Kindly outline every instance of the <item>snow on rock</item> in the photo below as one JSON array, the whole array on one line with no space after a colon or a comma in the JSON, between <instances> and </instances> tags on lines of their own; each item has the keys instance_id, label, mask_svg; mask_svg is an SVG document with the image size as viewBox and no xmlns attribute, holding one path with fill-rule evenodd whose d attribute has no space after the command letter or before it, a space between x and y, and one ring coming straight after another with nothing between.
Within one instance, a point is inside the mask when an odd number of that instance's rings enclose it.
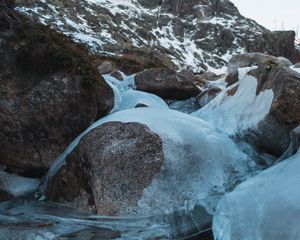
<instances>
[{"instance_id":1,"label":"snow on rock","mask_svg":"<svg viewBox=\"0 0 300 240\"><path fill-rule=\"evenodd\" d=\"M244 68L239 70L240 81L234 85L230 86L227 90L226 87L215 99L199 110L193 113L193 115L212 123L221 131L230 135L234 135L250 128L255 128L260 121L263 120L270 110L274 95L272 89L263 91L256 95L257 83L257 79L248 75L244 75L252 68ZM227 96L227 91L236 87L238 86L237 92L232 96Z\"/></svg>"},{"instance_id":2,"label":"snow on rock","mask_svg":"<svg viewBox=\"0 0 300 240\"><path fill-rule=\"evenodd\" d=\"M262 172L255 177L241 184L232 192L225 195L219 202L213 221L213 226L214 238L217 240L261 240L282 239L295 240L300 239L300 230L299 226L300 218L300 204L299 206L300 193L299 189L300 179L299 171L300 167L300 151L298 153L286 160Z\"/></svg>"},{"instance_id":3,"label":"snow on rock","mask_svg":"<svg viewBox=\"0 0 300 240\"><path fill-rule=\"evenodd\" d=\"M71 152L85 134L91 130L104 123L113 121L130 122L138 122L146 125L154 132L160 135L163 141L164 163L161 171L149 186L144 191L143 197L140 199L137 211L140 214L171 213L177 210L192 210L196 204L202 205L212 214L219 199L227 190L232 188L241 178L245 178L256 171L254 162L243 152L239 148L228 136L218 133L216 129L209 123L195 117L175 111L162 108L147 107L149 108L138 108L117 112L102 119L96 122L88 129L72 142L62 155L58 158L51 168L46 179L51 177L64 162L65 156ZM42 187L39 192L42 193L44 189ZM216 148L216 146L222 146L222 148ZM45 183L43 187L47 187Z\"/></svg>"},{"instance_id":4,"label":"snow on rock","mask_svg":"<svg viewBox=\"0 0 300 240\"><path fill-rule=\"evenodd\" d=\"M160 6L159 1L152 2L141 0L87 0L62 2L54 0L19 0L18 5L18 10L23 13L34 16L44 24L47 24L71 37L76 41L88 44L92 50L104 54L113 55L136 49L146 49L153 52L162 53L164 57L175 64L180 68L186 68L187 66L197 72L205 70L215 70L224 68L232 54L245 52L246 45L254 40L267 30L255 22L240 15L236 7L228 0L215 2L206 0L192 1L162 1Z\"/></svg>"}]
</instances>

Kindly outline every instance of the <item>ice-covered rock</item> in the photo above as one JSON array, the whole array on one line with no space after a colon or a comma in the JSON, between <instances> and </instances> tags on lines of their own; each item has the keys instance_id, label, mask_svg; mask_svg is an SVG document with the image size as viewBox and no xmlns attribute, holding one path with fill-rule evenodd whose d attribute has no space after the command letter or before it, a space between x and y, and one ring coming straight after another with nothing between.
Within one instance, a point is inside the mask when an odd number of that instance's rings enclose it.
<instances>
[{"instance_id":1,"label":"ice-covered rock","mask_svg":"<svg viewBox=\"0 0 300 240\"><path fill-rule=\"evenodd\" d=\"M25 195L30 193L34 193L37 189L40 183L40 179L34 179L17 176L11 174L0 170L0 201L5 200L6 200L13 197Z\"/></svg>"},{"instance_id":2,"label":"ice-covered rock","mask_svg":"<svg viewBox=\"0 0 300 240\"><path fill-rule=\"evenodd\" d=\"M228 89L225 89L213 100L201 109L193 113L193 115L210 122L216 126L221 131L230 135L234 135L242 132L250 128L256 128L257 124L267 116L270 110L274 95L273 90L267 90L260 92L257 96L256 92L258 83L256 78L247 75L243 77L242 73L239 83L230 87L229 89L238 86L236 93L232 96L228 96L227 93Z\"/></svg>"},{"instance_id":3,"label":"ice-covered rock","mask_svg":"<svg viewBox=\"0 0 300 240\"><path fill-rule=\"evenodd\" d=\"M217 240L267 240L280 239L295 240L300 239L300 232L299 228L300 216L300 204L299 206L300 193L299 189L300 179L299 171L300 167L300 151L298 153L286 160L262 172L255 177L246 181L240 185L232 192L225 195L219 202L213 221L213 226L214 238Z\"/></svg>"},{"instance_id":4,"label":"ice-covered rock","mask_svg":"<svg viewBox=\"0 0 300 240\"><path fill-rule=\"evenodd\" d=\"M205 207L209 212L213 212L220 196L230 189L239 181L256 171L255 165L251 159L227 136L218 132L211 124L200 119L176 111L160 108L148 107L150 108L138 108L118 112L108 116L96 122L76 139L73 142L57 160L48 174L43 186L40 190L41 194L47 187L47 181L50 180L65 162L65 157L72 152L82 137L93 129L105 123L114 121L127 122L136 122L144 124L161 137L163 143L164 163L161 170L148 187L144 189L143 195L138 202L138 206L136 212L140 214L171 213L178 210L191 210L198 204ZM216 146L222 146L222 148L216 148Z\"/></svg>"},{"instance_id":5,"label":"ice-covered rock","mask_svg":"<svg viewBox=\"0 0 300 240\"><path fill-rule=\"evenodd\" d=\"M273 62L266 62L263 64L259 65L258 69L251 71L250 74L258 79L257 91L258 95L265 91L274 91L274 97L271 104L270 111L266 118L258 124L257 128L249 132L249 141L257 146L260 150L279 157L285 151L289 144L291 130L300 125L300 114L299 110L300 100L300 73L292 69Z\"/></svg>"}]
</instances>

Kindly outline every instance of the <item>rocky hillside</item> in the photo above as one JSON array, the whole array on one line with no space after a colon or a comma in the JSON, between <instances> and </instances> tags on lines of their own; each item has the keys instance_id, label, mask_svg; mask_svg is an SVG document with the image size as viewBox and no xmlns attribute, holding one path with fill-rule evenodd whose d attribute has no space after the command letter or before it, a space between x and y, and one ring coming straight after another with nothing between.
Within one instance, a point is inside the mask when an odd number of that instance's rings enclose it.
<instances>
[{"instance_id":1,"label":"rocky hillside","mask_svg":"<svg viewBox=\"0 0 300 240\"><path fill-rule=\"evenodd\" d=\"M235 6L229 0L155 0L151 1L143 0L84 0L80 1L70 0L66 1L46 0L18 0L19 11L32 16L41 22L61 31L78 41L86 43L94 50L103 54L124 54L139 51L154 52L161 55L165 62L172 63L181 68L190 68L196 72L216 69L224 67L232 54L244 52L246 48L253 40L258 38L264 33L268 31L254 21L243 17Z\"/></svg>"}]
</instances>

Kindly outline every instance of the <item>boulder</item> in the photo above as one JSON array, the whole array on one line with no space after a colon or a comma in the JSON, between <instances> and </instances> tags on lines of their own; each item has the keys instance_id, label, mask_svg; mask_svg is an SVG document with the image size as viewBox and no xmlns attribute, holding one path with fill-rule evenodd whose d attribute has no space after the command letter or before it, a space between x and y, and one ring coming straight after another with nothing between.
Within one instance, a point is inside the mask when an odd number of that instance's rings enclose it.
<instances>
[{"instance_id":1,"label":"boulder","mask_svg":"<svg viewBox=\"0 0 300 240\"><path fill-rule=\"evenodd\" d=\"M123 81L124 80L122 75L120 71L117 70L113 72L112 71L111 76L112 76L118 80Z\"/></svg>"},{"instance_id":2,"label":"boulder","mask_svg":"<svg viewBox=\"0 0 300 240\"><path fill-rule=\"evenodd\" d=\"M227 82L229 86L237 82L238 80L238 69L241 68L247 67L256 66L264 62L271 61L282 65L288 67L293 65L289 60L283 57L275 57L270 55L259 53L244 53L246 54L241 54L233 55L230 59L228 63L228 75L226 79L226 83Z\"/></svg>"},{"instance_id":3,"label":"boulder","mask_svg":"<svg viewBox=\"0 0 300 240\"><path fill-rule=\"evenodd\" d=\"M151 183L153 178L160 170L164 160L161 138L150 130L147 126L137 123L131 123L112 122L101 125L84 136L75 149L66 157L66 165L61 168L47 184L46 195L46 199L54 201L66 202L70 205L82 209L95 211L101 215L116 216L126 214L133 214L132 210L137 206L137 201L142 197L143 191Z\"/></svg>"},{"instance_id":4,"label":"boulder","mask_svg":"<svg viewBox=\"0 0 300 240\"><path fill-rule=\"evenodd\" d=\"M136 90L152 93L161 97L161 98L175 100L173 99L182 100L197 96L201 91L193 82L181 74L179 74L175 71L167 68L156 68L152 69L148 69L135 75Z\"/></svg>"},{"instance_id":5,"label":"boulder","mask_svg":"<svg viewBox=\"0 0 300 240\"><path fill-rule=\"evenodd\" d=\"M113 64L111 62L107 61L103 62L99 67L98 65L98 72L101 74L109 74L113 72L114 70Z\"/></svg>"},{"instance_id":6,"label":"boulder","mask_svg":"<svg viewBox=\"0 0 300 240\"><path fill-rule=\"evenodd\" d=\"M255 76L258 80L257 92L260 92L266 89L272 89L274 93L274 98L272 103L270 112L264 120L260 122L256 129L249 132L247 138L254 144L263 151L278 157L288 148L290 141L290 132L300 124L300 113L299 109L300 99L300 74L287 67L272 62L268 62L260 65L257 70L253 70L248 74Z\"/></svg>"},{"instance_id":7,"label":"boulder","mask_svg":"<svg viewBox=\"0 0 300 240\"><path fill-rule=\"evenodd\" d=\"M211 101L222 91L220 87L216 86L212 86L210 87L202 92L202 93L197 96L196 97L196 104L198 108L201 108L207 104Z\"/></svg>"},{"instance_id":8,"label":"boulder","mask_svg":"<svg viewBox=\"0 0 300 240\"><path fill-rule=\"evenodd\" d=\"M255 41L251 43L251 44L248 48L249 51L254 52L260 52L268 54L279 57L281 56L286 58L295 63L300 61L300 52L299 50L295 48L295 37L296 35L294 31L274 31L272 32L266 32L262 34L262 36Z\"/></svg>"},{"instance_id":9,"label":"boulder","mask_svg":"<svg viewBox=\"0 0 300 240\"><path fill-rule=\"evenodd\" d=\"M45 26L32 23L24 17L14 13L19 18L10 24L10 28L0 30L0 127L0 164L6 165L9 171L25 175L29 173L41 175L48 169L52 162L68 145L71 141L97 119L107 114L113 106L114 98L112 90L98 73L91 60L88 52L84 46L76 44L67 37Z\"/></svg>"}]
</instances>

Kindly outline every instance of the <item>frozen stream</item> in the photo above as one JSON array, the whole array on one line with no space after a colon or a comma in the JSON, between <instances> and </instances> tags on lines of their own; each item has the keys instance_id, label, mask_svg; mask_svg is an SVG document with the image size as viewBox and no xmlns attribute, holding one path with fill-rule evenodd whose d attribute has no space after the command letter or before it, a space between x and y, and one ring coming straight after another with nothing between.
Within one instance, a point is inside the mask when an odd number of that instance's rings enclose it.
<instances>
[{"instance_id":1,"label":"frozen stream","mask_svg":"<svg viewBox=\"0 0 300 240\"><path fill-rule=\"evenodd\" d=\"M211 222L211 216L214 212L221 197L227 192L231 190L239 183L259 173L261 169L255 162L259 162L260 156L252 150L251 146L241 142L237 143L230 137L240 132L253 127L268 114L273 98L272 89L255 96L257 82L255 78L240 74L239 88L234 96L227 96L225 86L220 95L203 108L190 114L190 110L185 103L173 103L173 108L179 110L182 105L182 112L171 110L164 100L152 94L134 90L134 76L125 77L125 81L119 81L108 75L103 76L113 89L115 96L115 105L110 115L97 121L73 141L61 156L55 161L39 189L37 195L41 201L22 197L12 201L0 203L0 239L133 239L153 239L156 235L159 239L172 238L182 238L207 230ZM134 216L121 216L116 218L95 216L56 204L43 202L43 194L49 178L65 163L64 159L76 146L84 135L94 128L111 121L137 122L147 125L152 131L160 135L163 143L163 149L165 161L162 170L145 190L139 202ZM254 111L259 113L252 118ZM135 108L137 105L148 106Z\"/></svg>"}]
</instances>

